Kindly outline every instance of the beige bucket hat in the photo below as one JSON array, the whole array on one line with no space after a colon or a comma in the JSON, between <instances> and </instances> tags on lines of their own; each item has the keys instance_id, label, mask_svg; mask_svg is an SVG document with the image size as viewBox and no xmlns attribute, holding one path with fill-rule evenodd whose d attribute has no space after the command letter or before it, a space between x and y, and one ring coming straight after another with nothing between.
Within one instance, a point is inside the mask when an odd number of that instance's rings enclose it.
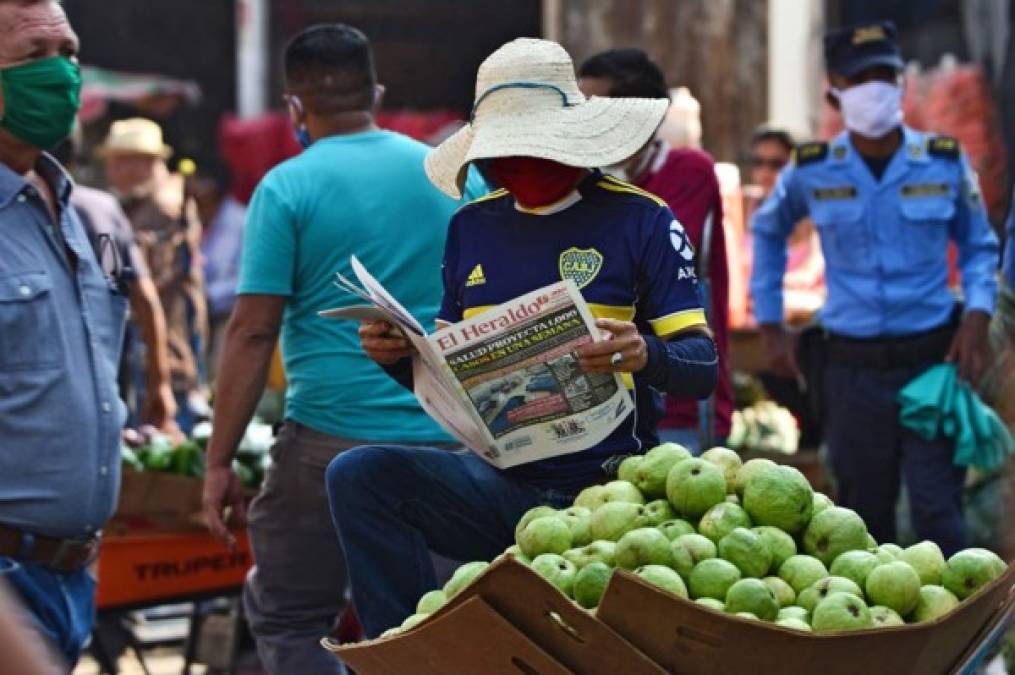
<instances>
[{"instance_id":1,"label":"beige bucket hat","mask_svg":"<svg viewBox=\"0 0 1015 675\"><path fill-rule=\"evenodd\" d=\"M100 157L106 157L113 154L141 154L158 156L164 158L169 158L173 152L172 147L164 143L161 127L154 121L144 118L131 118L114 122L111 126L108 134L103 144L99 146L96 151Z\"/></svg>"},{"instance_id":2,"label":"beige bucket hat","mask_svg":"<svg viewBox=\"0 0 1015 675\"><path fill-rule=\"evenodd\" d=\"M575 167L592 168L615 164L630 157L648 142L665 116L669 103L666 99L584 97L578 89L573 63L567 52L556 42L522 37L503 45L481 64L478 71L475 100L470 123L432 150L426 158L425 169L429 178L442 192L460 199L468 163L475 160L511 156L526 156L547 159Z\"/></svg>"}]
</instances>

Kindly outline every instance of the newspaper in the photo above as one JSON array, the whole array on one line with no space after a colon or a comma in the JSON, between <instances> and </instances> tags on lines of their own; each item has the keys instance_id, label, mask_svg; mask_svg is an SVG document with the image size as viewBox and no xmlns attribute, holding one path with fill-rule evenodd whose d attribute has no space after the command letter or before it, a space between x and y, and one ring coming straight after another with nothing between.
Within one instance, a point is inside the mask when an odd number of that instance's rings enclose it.
<instances>
[{"instance_id":1,"label":"newspaper","mask_svg":"<svg viewBox=\"0 0 1015 675\"><path fill-rule=\"evenodd\" d=\"M414 392L424 410L461 443L500 469L587 449L604 440L635 408L619 374L586 373L578 366L577 347L602 339L588 308L573 280L566 280L541 288L433 333L427 333L417 320L353 256L350 263L360 285L339 274L335 284L366 303L319 312L322 317L363 321L384 320L396 327L414 346L413 366Z\"/></svg>"}]
</instances>

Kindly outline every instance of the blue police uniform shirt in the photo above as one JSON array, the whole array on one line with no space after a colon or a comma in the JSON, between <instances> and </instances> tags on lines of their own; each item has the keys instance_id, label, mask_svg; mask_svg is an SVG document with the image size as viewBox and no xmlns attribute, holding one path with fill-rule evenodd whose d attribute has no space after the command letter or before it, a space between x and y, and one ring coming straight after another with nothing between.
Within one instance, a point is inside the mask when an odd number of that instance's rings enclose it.
<instances>
[{"instance_id":1,"label":"blue police uniform shirt","mask_svg":"<svg viewBox=\"0 0 1015 675\"><path fill-rule=\"evenodd\" d=\"M54 159L42 154L34 170L53 187L59 203L59 221L55 227L44 200L32 184L6 166L0 165L0 418L0 523L29 532L63 538L86 538L102 527L115 509L120 473L120 436L127 410L118 397L117 376L127 301L115 283L106 280L69 198L73 184ZM75 264L69 262L65 247L74 253Z\"/></svg>"},{"instance_id":2,"label":"blue police uniform shirt","mask_svg":"<svg viewBox=\"0 0 1015 675\"><path fill-rule=\"evenodd\" d=\"M1004 259L1002 269L1002 275L1009 290L1015 290L1015 202L1010 210L1006 225L1006 241Z\"/></svg>"},{"instance_id":3,"label":"blue police uniform shirt","mask_svg":"<svg viewBox=\"0 0 1015 675\"><path fill-rule=\"evenodd\" d=\"M683 229L664 202L656 196L598 172L591 173L570 196L553 206L532 210L520 208L507 191L499 190L460 209L451 221L445 252L443 301L437 319L451 324L541 287L568 278L574 279L594 316L635 322L641 332L665 338L691 327L706 327L705 315L698 298L692 248ZM655 428L662 411L660 395L635 377L625 379L635 399L635 411L606 440L587 450L514 467L507 472L520 480L545 487L571 491L600 480L617 457L643 452L658 441Z\"/></svg>"},{"instance_id":4,"label":"blue police uniform shirt","mask_svg":"<svg viewBox=\"0 0 1015 675\"><path fill-rule=\"evenodd\" d=\"M799 145L794 162L781 173L774 191L753 217L754 259L751 288L759 324L783 322L782 281L787 260L786 241L798 220L809 215L818 229L826 265L828 300L820 314L822 323L829 331L852 337L898 336L926 331L947 323L956 303L948 288L948 242L957 244L965 309L993 313L997 291L998 242L988 223L976 177L954 139L929 135L903 126L903 143L877 181L845 132L830 142Z\"/></svg>"}]
</instances>

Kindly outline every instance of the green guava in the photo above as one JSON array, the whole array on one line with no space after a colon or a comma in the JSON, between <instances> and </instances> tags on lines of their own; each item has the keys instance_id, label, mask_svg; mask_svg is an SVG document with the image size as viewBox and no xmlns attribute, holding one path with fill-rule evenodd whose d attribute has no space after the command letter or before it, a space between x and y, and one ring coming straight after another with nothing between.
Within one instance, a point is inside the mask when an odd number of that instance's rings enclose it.
<instances>
[{"instance_id":1,"label":"green guava","mask_svg":"<svg viewBox=\"0 0 1015 675\"><path fill-rule=\"evenodd\" d=\"M762 458L755 458L743 463L742 467L738 470L735 483L735 491L742 501L747 483L756 475L762 472L773 468L777 468L779 465L770 460Z\"/></svg>"},{"instance_id":2,"label":"green guava","mask_svg":"<svg viewBox=\"0 0 1015 675\"><path fill-rule=\"evenodd\" d=\"M596 540L582 547L570 549L561 554L561 556L573 563L580 569L593 562L601 562L606 564L611 567L615 566L615 542L603 540Z\"/></svg>"},{"instance_id":3,"label":"green guava","mask_svg":"<svg viewBox=\"0 0 1015 675\"><path fill-rule=\"evenodd\" d=\"M836 592L845 592L850 593L862 599L864 598L864 593L861 587L852 580L845 577L833 576L828 576L816 582L799 594L797 604L812 613L817 605L830 594Z\"/></svg>"},{"instance_id":4,"label":"green guava","mask_svg":"<svg viewBox=\"0 0 1015 675\"><path fill-rule=\"evenodd\" d=\"M792 618L809 624L810 612L803 608L796 605L785 606L780 609L776 619L781 619Z\"/></svg>"},{"instance_id":5,"label":"green guava","mask_svg":"<svg viewBox=\"0 0 1015 675\"><path fill-rule=\"evenodd\" d=\"M713 464L699 458L691 458L680 462L673 466L667 478L666 495L670 502L681 515L690 519L698 520L707 510L725 499L725 479L721 469Z\"/></svg>"},{"instance_id":6,"label":"green guava","mask_svg":"<svg viewBox=\"0 0 1015 675\"><path fill-rule=\"evenodd\" d=\"M688 586L692 598L709 597L725 601L726 593L731 586L741 579L741 572L736 566L725 560L718 558L711 558L699 562L693 569L688 578Z\"/></svg>"},{"instance_id":7,"label":"green guava","mask_svg":"<svg viewBox=\"0 0 1015 675\"><path fill-rule=\"evenodd\" d=\"M902 616L908 615L915 607L919 599L921 585L920 576L912 566L905 562L898 560L875 567L868 575L865 584L866 593L867 597L872 604L890 607Z\"/></svg>"},{"instance_id":8,"label":"green guava","mask_svg":"<svg viewBox=\"0 0 1015 675\"><path fill-rule=\"evenodd\" d=\"M635 574L649 583L667 592L682 598L688 598L688 594L687 589L683 580L679 574L667 566L655 564L650 564L639 567L635 570Z\"/></svg>"},{"instance_id":9,"label":"green guava","mask_svg":"<svg viewBox=\"0 0 1015 675\"><path fill-rule=\"evenodd\" d=\"M515 532L515 540L517 541L520 534L531 521L539 517L555 516L559 515L559 511L547 505L541 505L532 508L525 512L516 525Z\"/></svg>"},{"instance_id":10,"label":"green guava","mask_svg":"<svg viewBox=\"0 0 1015 675\"><path fill-rule=\"evenodd\" d=\"M772 589L760 579L748 578L739 580L729 587L725 600L726 608L728 613L749 612L761 619L767 621L774 621L778 613L779 604Z\"/></svg>"},{"instance_id":11,"label":"green guava","mask_svg":"<svg viewBox=\"0 0 1015 675\"><path fill-rule=\"evenodd\" d=\"M684 534L690 534L695 533L695 529L693 525L685 520L676 518L661 523L658 527L671 541Z\"/></svg>"},{"instance_id":12,"label":"green guava","mask_svg":"<svg viewBox=\"0 0 1015 675\"><path fill-rule=\"evenodd\" d=\"M905 621L899 615L896 611L889 607L881 605L874 605L869 608L873 627L877 628L897 626L905 625Z\"/></svg>"},{"instance_id":13,"label":"green guava","mask_svg":"<svg viewBox=\"0 0 1015 675\"><path fill-rule=\"evenodd\" d=\"M780 567L778 571L778 576L788 583L798 595L816 582L828 576L828 570L820 560L812 556L797 554L787 559Z\"/></svg>"},{"instance_id":14,"label":"green guava","mask_svg":"<svg viewBox=\"0 0 1015 675\"><path fill-rule=\"evenodd\" d=\"M671 542L670 548L671 558L671 566L687 580L693 568L701 561L716 557L717 551L715 544L704 536L694 533L679 536Z\"/></svg>"},{"instance_id":15,"label":"green guava","mask_svg":"<svg viewBox=\"0 0 1015 675\"><path fill-rule=\"evenodd\" d=\"M803 529L811 519L813 506L813 491L807 479L795 467L781 466L759 472L748 481L743 496L743 506L754 522L759 525L768 525L777 527L790 534L795 534Z\"/></svg>"},{"instance_id":16,"label":"green guava","mask_svg":"<svg viewBox=\"0 0 1015 675\"><path fill-rule=\"evenodd\" d=\"M848 550L865 550L867 546L867 529L862 519L854 511L841 507L831 507L814 516L805 529L803 542L805 551L821 560L826 566L831 564L838 555Z\"/></svg>"},{"instance_id":17,"label":"green guava","mask_svg":"<svg viewBox=\"0 0 1015 675\"><path fill-rule=\"evenodd\" d=\"M735 529L720 540L717 546L718 556L736 565L745 577L753 577L760 578L767 574L772 564L772 555L764 541L759 535L749 529L741 527Z\"/></svg>"},{"instance_id":18,"label":"green guava","mask_svg":"<svg viewBox=\"0 0 1015 675\"><path fill-rule=\"evenodd\" d=\"M866 629L873 627L870 611L863 599L859 598L851 593L838 592L831 594L819 603L812 614L811 626L815 632L827 632Z\"/></svg>"},{"instance_id":19,"label":"green guava","mask_svg":"<svg viewBox=\"0 0 1015 675\"><path fill-rule=\"evenodd\" d=\"M647 526L657 527L663 523L675 519L676 515L668 501L665 499L656 499L644 505L644 520Z\"/></svg>"},{"instance_id":20,"label":"green guava","mask_svg":"<svg viewBox=\"0 0 1015 675\"><path fill-rule=\"evenodd\" d=\"M850 579L863 588L867 577L871 571L882 563L875 554L868 551L853 550L844 552L837 556L829 569L830 575L845 577Z\"/></svg>"},{"instance_id":21,"label":"green guava","mask_svg":"<svg viewBox=\"0 0 1015 675\"><path fill-rule=\"evenodd\" d=\"M795 630L803 632L811 632L813 630L809 624L796 618L783 618L776 620L775 624L781 627Z\"/></svg>"},{"instance_id":22,"label":"green guava","mask_svg":"<svg viewBox=\"0 0 1015 675\"><path fill-rule=\"evenodd\" d=\"M448 599L445 593L442 589L436 589L425 593L420 599L417 604L416 613L423 614L432 614L445 605Z\"/></svg>"},{"instance_id":23,"label":"green guava","mask_svg":"<svg viewBox=\"0 0 1015 675\"><path fill-rule=\"evenodd\" d=\"M443 588L447 599L449 600L454 597L484 572L489 565L486 561L475 561L466 563L457 568Z\"/></svg>"},{"instance_id":24,"label":"green guava","mask_svg":"<svg viewBox=\"0 0 1015 675\"><path fill-rule=\"evenodd\" d=\"M830 507L834 506L834 502L826 495L820 492L814 492L812 500L812 516Z\"/></svg>"},{"instance_id":25,"label":"green guava","mask_svg":"<svg viewBox=\"0 0 1015 675\"><path fill-rule=\"evenodd\" d=\"M608 583L613 570L608 564L596 561L586 565L579 570L574 579L572 591L574 599L579 605L587 609L594 608L598 605Z\"/></svg>"},{"instance_id":26,"label":"green guava","mask_svg":"<svg viewBox=\"0 0 1015 675\"><path fill-rule=\"evenodd\" d=\"M631 482L644 494L647 499L655 499L667 497L666 486L668 474L674 465L687 459L691 458L691 454L685 447L672 443L664 443L648 451L634 471L634 477Z\"/></svg>"},{"instance_id":27,"label":"green guava","mask_svg":"<svg viewBox=\"0 0 1015 675\"><path fill-rule=\"evenodd\" d=\"M572 547L572 531L566 522L555 513L553 516L543 516L532 519L519 534L517 542L524 554L531 559L543 553L551 553L560 554Z\"/></svg>"},{"instance_id":28,"label":"green guava","mask_svg":"<svg viewBox=\"0 0 1015 675\"><path fill-rule=\"evenodd\" d=\"M696 603L716 611L725 612L725 603L717 599L709 597L702 597L695 600Z\"/></svg>"},{"instance_id":29,"label":"green guava","mask_svg":"<svg viewBox=\"0 0 1015 675\"><path fill-rule=\"evenodd\" d=\"M942 574L946 566L946 561L939 546L934 541L926 540L905 548L899 559L909 564L918 572L922 585L940 585Z\"/></svg>"},{"instance_id":30,"label":"green guava","mask_svg":"<svg viewBox=\"0 0 1015 675\"><path fill-rule=\"evenodd\" d=\"M746 511L738 505L730 503L724 501L710 508L702 517L698 525L698 532L716 543L728 534L738 527L750 528L752 524L751 520Z\"/></svg>"},{"instance_id":31,"label":"green guava","mask_svg":"<svg viewBox=\"0 0 1015 675\"><path fill-rule=\"evenodd\" d=\"M958 598L963 600L994 579L1005 572L1004 563L996 555L985 549L972 548L960 551L954 554L948 559L946 567L942 574L942 585Z\"/></svg>"},{"instance_id":32,"label":"green guava","mask_svg":"<svg viewBox=\"0 0 1015 675\"><path fill-rule=\"evenodd\" d=\"M737 475L743 464L740 455L736 452L726 447L718 446L710 449L701 454L700 458L713 463L723 470L727 488L727 493L735 493Z\"/></svg>"},{"instance_id":33,"label":"green guava","mask_svg":"<svg viewBox=\"0 0 1015 675\"><path fill-rule=\"evenodd\" d=\"M633 483L635 476L635 472L638 466L643 460L643 455L634 455L626 458L622 461L618 467L617 475L617 479Z\"/></svg>"},{"instance_id":34,"label":"green guava","mask_svg":"<svg viewBox=\"0 0 1015 675\"><path fill-rule=\"evenodd\" d=\"M933 620L947 614L959 605L959 599L951 592L942 586L934 585L925 585L920 588L918 601L910 616L911 621L918 623Z\"/></svg>"},{"instance_id":35,"label":"green guava","mask_svg":"<svg viewBox=\"0 0 1015 675\"><path fill-rule=\"evenodd\" d=\"M627 532L617 541L615 549L615 563L617 567L632 570L645 565L670 565L672 560L671 551L671 543L664 534L654 527L644 527Z\"/></svg>"},{"instance_id":36,"label":"green guava","mask_svg":"<svg viewBox=\"0 0 1015 675\"><path fill-rule=\"evenodd\" d=\"M789 534L773 526L758 526L751 529L763 540L772 555L772 566L770 570L777 573L783 562L797 553L796 542Z\"/></svg>"},{"instance_id":37,"label":"green guava","mask_svg":"<svg viewBox=\"0 0 1015 675\"><path fill-rule=\"evenodd\" d=\"M781 608L793 605L796 601L796 593L790 585L779 577L769 576L761 580L771 588Z\"/></svg>"},{"instance_id":38,"label":"green guava","mask_svg":"<svg viewBox=\"0 0 1015 675\"><path fill-rule=\"evenodd\" d=\"M572 597L573 586L578 570L576 566L559 555L551 553L545 553L535 557L532 562L531 569L555 586L565 595Z\"/></svg>"},{"instance_id":39,"label":"green guava","mask_svg":"<svg viewBox=\"0 0 1015 675\"><path fill-rule=\"evenodd\" d=\"M400 632L408 631L414 628L424 621L430 614L414 613L405 619L400 628Z\"/></svg>"},{"instance_id":40,"label":"green guava","mask_svg":"<svg viewBox=\"0 0 1015 675\"><path fill-rule=\"evenodd\" d=\"M640 526L645 506L628 502L617 501L605 504L593 511L590 520L590 530L593 540L603 540L616 541L625 533Z\"/></svg>"}]
</instances>

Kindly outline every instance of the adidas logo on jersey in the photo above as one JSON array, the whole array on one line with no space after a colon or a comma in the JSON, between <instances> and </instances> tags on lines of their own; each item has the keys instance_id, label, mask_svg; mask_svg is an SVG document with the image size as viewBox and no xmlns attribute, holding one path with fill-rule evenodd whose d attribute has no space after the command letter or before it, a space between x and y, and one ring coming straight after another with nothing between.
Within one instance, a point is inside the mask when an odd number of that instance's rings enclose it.
<instances>
[{"instance_id":1,"label":"adidas logo on jersey","mask_svg":"<svg viewBox=\"0 0 1015 675\"><path fill-rule=\"evenodd\" d=\"M485 284L486 281L483 269L481 264L477 264L470 273L466 282L466 286L468 287Z\"/></svg>"}]
</instances>

